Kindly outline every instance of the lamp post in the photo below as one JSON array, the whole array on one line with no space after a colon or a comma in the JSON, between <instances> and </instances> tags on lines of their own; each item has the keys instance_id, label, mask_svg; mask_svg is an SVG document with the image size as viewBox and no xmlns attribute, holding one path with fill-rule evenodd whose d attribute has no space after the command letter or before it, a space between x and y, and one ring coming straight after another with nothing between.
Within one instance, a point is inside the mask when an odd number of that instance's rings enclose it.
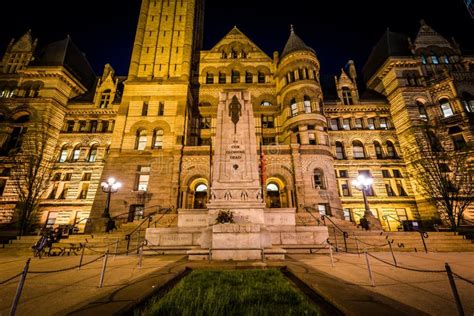
<instances>
[{"instance_id":1,"label":"lamp post","mask_svg":"<svg viewBox=\"0 0 474 316\"><path fill-rule=\"evenodd\" d=\"M373 183L373 179L369 177L363 175L359 175L356 180L352 180L352 185L356 188L361 191L363 196L365 209L364 214L364 218L367 222L367 229L381 230L381 224L379 220L374 216L370 209L367 197L367 192L371 187Z\"/></svg>"},{"instance_id":2,"label":"lamp post","mask_svg":"<svg viewBox=\"0 0 474 316\"><path fill-rule=\"evenodd\" d=\"M109 213L110 206L111 194L117 192L119 188L123 185L119 182L117 182L115 178L109 178L106 182L102 182L101 185L102 191L106 193L107 195L106 201L106 205L104 211L102 215L103 218L108 219L107 223L106 232L108 232L114 229L115 227L115 223L110 217L110 211Z\"/></svg>"}]
</instances>

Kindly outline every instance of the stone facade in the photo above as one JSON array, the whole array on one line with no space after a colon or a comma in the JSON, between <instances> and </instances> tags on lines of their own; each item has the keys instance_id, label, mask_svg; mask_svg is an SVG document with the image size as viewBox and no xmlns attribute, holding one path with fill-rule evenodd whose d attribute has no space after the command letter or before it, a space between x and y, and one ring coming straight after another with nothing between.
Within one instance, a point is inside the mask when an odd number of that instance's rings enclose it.
<instances>
[{"instance_id":1,"label":"stone facade","mask_svg":"<svg viewBox=\"0 0 474 316\"><path fill-rule=\"evenodd\" d=\"M266 209L296 209L297 214L308 208L356 223L363 214L364 206L361 193L351 186L351 181L361 174L368 174L375 180L368 204L387 230L396 230L400 219L435 219L437 212L416 189L416 176L410 166L410 154L415 146L417 129L424 120L438 120L446 128L436 131L445 142L461 141L473 142L472 117L474 110L474 57L463 55L455 42L448 42L423 22L416 40L388 31L377 45L362 72L368 88L361 92L357 84L359 80L354 63L350 61L336 78L334 88L323 89L320 80L320 63L315 52L300 39L292 28L288 42L282 52L269 56L235 27L209 51L202 49L204 0L159 1L143 0L128 77L116 76L111 66L106 65L100 78L95 75L84 57L69 38L38 49L29 32L9 45L0 65L0 171L0 222L15 221L16 196L9 180L11 160L20 139L28 134L25 128L34 123L48 121L56 164L50 189L42 199L38 220L41 225L71 224L87 218L99 218L104 210L106 197L99 184L111 176L117 178L124 186L112 196L111 214L133 220L165 207L194 214L207 208L211 193L216 139L218 107L222 94L233 92L245 94L254 114L253 131L256 137L257 163L263 165L264 174L257 186L263 185ZM273 235L273 239L296 238L292 231L290 237ZM474 217L474 210L467 210L467 216Z\"/></svg>"}]
</instances>

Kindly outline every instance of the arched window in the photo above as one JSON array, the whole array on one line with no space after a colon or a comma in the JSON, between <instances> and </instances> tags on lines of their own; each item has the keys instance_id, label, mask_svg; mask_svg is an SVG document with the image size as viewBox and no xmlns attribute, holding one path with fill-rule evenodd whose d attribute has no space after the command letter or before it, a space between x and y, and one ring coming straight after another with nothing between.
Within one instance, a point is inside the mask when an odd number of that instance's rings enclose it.
<instances>
[{"instance_id":1,"label":"arched window","mask_svg":"<svg viewBox=\"0 0 474 316\"><path fill-rule=\"evenodd\" d=\"M197 185L194 191L194 206L193 204L194 209L206 209L208 186L202 183Z\"/></svg>"},{"instance_id":2,"label":"arched window","mask_svg":"<svg viewBox=\"0 0 474 316\"><path fill-rule=\"evenodd\" d=\"M421 58L422 64L425 65L427 64L427 60L425 55L422 55Z\"/></svg>"},{"instance_id":3,"label":"arched window","mask_svg":"<svg viewBox=\"0 0 474 316\"><path fill-rule=\"evenodd\" d=\"M443 98L439 100L440 107L443 115L445 117L449 117L453 115L454 115L454 113L450 103L448 99L447 98Z\"/></svg>"},{"instance_id":4,"label":"arched window","mask_svg":"<svg viewBox=\"0 0 474 316\"><path fill-rule=\"evenodd\" d=\"M292 116L296 116L298 113L298 106L295 98L293 98L290 103L291 110L291 114Z\"/></svg>"},{"instance_id":5,"label":"arched window","mask_svg":"<svg viewBox=\"0 0 474 316\"><path fill-rule=\"evenodd\" d=\"M97 145L93 145L90 150L89 153L87 161L90 162L95 162L97 157L97 147L98 147Z\"/></svg>"},{"instance_id":6,"label":"arched window","mask_svg":"<svg viewBox=\"0 0 474 316\"><path fill-rule=\"evenodd\" d=\"M206 84L214 84L214 75L211 73L207 73L206 76Z\"/></svg>"},{"instance_id":7,"label":"arched window","mask_svg":"<svg viewBox=\"0 0 474 316\"><path fill-rule=\"evenodd\" d=\"M111 91L112 90L108 89L104 91L103 91L101 95L100 104L100 108L103 109L107 108L109 106L111 99Z\"/></svg>"},{"instance_id":8,"label":"arched window","mask_svg":"<svg viewBox=\"0 0 474 316\"><path fill-rule=\"evenodd\" d=\"M145 150L147 142L147 131L142 129L137 131L136 140L136 144L135 149L142 151Z\"/></svg>"},{"instance_id":9,"label":"arched window","mask_svg":"<svg viewBox=\"0 0 474 316\"><path fill-rule=\"evenodd\" d=\"M161 129L156 129L158 130L154 130L153 141L153 149L162 149L163 147L163 143L164 131Z\"/></svg>"},{"instance_id":10,"label":"arched window","mask_svg":"<svg viewBox=\"0 0 474 316\"><path fill-rule=\"evenodd\" d=\"M419 115L420 119L426 121L428 120L428 117L425 106L421 101L417 100L416 102L418 107Z\"/></svg>"},{"instance_id":11,"label":"arched window","mask_svg":"<svg viewBox=\"0 0 474 316\"><path fill-rule=\"evenodd\" d=\"M462 102L466 112L470 113L474 113L474 98L470 93L464 92L462 95Z\"/></svg>"},{"instance_id":12,"label":"arched window","mask_svg":"<svg viewBox=\"0 0 474 316\"><path fill-rule=\"evenodd\" d=\"M258 74L258 83L265 83L266 81L265 74L263 72L259 71Z\"/></svg>"},{"instance_id":13,"label":"arched window","mask_svg":"<svg viewBox=\"0 0 474 316\"><path fill-rule=\"evenodd\" d=\"M397 158L397 153L394 145L391 141L387 141L386 143L387 149L387 157L390 158L394 159Z\"/></svg>"},{"instance_id":14,"label":"arched window","mask_svg":"<svg viewBox=\"0 0 474 316\"><path fill-rule=\"evenodd\" d=\"M374 141L374 146L377 159L382 159L384 158L382 148L379 142L378 141Z\"/></svg>"},{"instance_id":15,"label":"arched window","mask_svg":"<svg viewBox=\"0 0 474 316\"><path fill-rule=\"evenodd\" d=\"M439 64L439 60L435 53L432 53L431 58L432 63L436 65Z\"/></svg>"},{"instance_id":16,"label":"arched window","mask_svg":"<svg viewBox=\"0 0 474 316\"><path fill-rule=\"evenodd\" d=\"M231 81L233 84L240 83L240 73L239 71L233 70L232 72Z\"/></svg>"},{"instance_id":17,"label":"arched window","mask_svg":"<svg viewBox=\"0 0 474 316\"><path fill-rule=\"evenodd\" d=\"M339 160L347 159L346 158L344 147L342 143L340 142L336 142L336 158Z\"/></svg>"},{"instance_id":18,"label":"arched window","mask_svg":"<svg viewBox=\"0 0 474 316\"><path fill-rule=\"evenodd\" d=\"M325 183L324 174L322 170L320 169L314 169L313 173L314 185L315 188L324 189L326 188Z\"/></svg>"},{"instance_id":19,"label":"arched window","mask_svg":"<svg viewBox=\"0 0 474 316\"><path fill-rule=\"evenodd\" d=\"M366 158L365 154L364 145L359 141L353 141L352 145L353 149L353 154L355 159L362 159Z\"/></svg>"},{"instance_id":20,"label":"arched window","mask_svg":"<svg viewBox=\"0 0 474 316\"><path fill-rule=\"evenodd\" d=\"M349 88L345 87L343 87L342 90L342 97L344 105L353 105L353 101L352 94Z\"/></svg>"},{"instance_id":21,"label":"arched window","mask_svg":"<svg viewBox=\"0 0 474 316\"><path fill-rule=\"evenodd\" d=\"M224 73L219 72L219 84L226 84L226 74Z\"/></svg>"},{"instance_id":22,"label":"arched window","mask_svg":"<svg viewBox=\"0 0 474 316\"><path fill-rule=\"evenodd\" d=\"M280 189L278 185L278 184L272 182L267 185L266 189L267 193L267 206L270 208L281 208Z\"/></svg>"},{"instance_id":23,"label":"arched window","mask_svg":"<svg viewBox=\"0 0 474 316\"><path fill-rule=\"evenodd\" d=\"M311 98L309 96L305 95L304 98L304 107L305 113L311 113L312 111L311 102Z\"/></svg>"},{"instance_id":24,"label":"arched window","mask_svg":"<svg viewBox=\"0 0 474 316\"><path fill-rule=\"evenodd\" d=\"M80 145L78 145L74 148L72 158L72 162L77 162L79 159L81 151Z\"/></svg>"},{"instance_id":25,"label":"arched window","mask_svg":"<svg viewBox=\"0 0 474 316\"><path fill-rule=\"evenodd\" d=\"M16 123L26 123L30 121L30 114L28 113L23 113L19 115L14 119L15 124Z\"/></svg>"},{"instance_id":26,"label":"arched window","mask_svg":"<svg viewBox=\"0 0 474 316\"><path fill-rule=\"evenodd\" d=\"M63 146L60 152L60 153L59 157L58 162L66 162L66 161L68 157L68 150L67 146Z\"/></svg>"},{"instance_id":27,"label":"arched window","mask_svg":"<svg viewBox=\"0 0 474 316\"><path fill-rule=\"evenodd\" d=\"M253 83L253 74L247 71L245 74L245 81L248 85L249 84Z\"/></svg>"},{"instance_id":28,"label":"arched window","mask_svg":"<svg viewBox=\"0 0 474 316\"><path fill-rule=\"evenodd\" d=\"M268 101L262 101L261 104L262 107L272 106L272 103Z\"/></svg>"}]
</instances>

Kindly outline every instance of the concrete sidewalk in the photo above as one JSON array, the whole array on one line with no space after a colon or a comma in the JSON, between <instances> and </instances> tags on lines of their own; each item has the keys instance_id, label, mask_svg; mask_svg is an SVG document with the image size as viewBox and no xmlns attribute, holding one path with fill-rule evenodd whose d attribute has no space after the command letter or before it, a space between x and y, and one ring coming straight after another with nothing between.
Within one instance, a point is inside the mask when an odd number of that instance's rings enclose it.
<instances>
[{"instance_id":1,"label":"concrete sidewalk","mask_svg":"<svg viewBox=\"0 0 474 316\"><path fill-rule=\"evenodd\" d=\"M17 315L62 315L64 311L88 302L113 291L140 277L162 268L179 260L183 256L172 256L144 257L141 270L138 266L138 256L125 256L109 257L105 276L104 287L98 288L100 275L103 263L102 259L84 267L79 271L75 269L70 271L44 274L28 274L17 311ZM52 257L41 259L33 258L30 265L30 271L47 271L71 267L79 264L79 257ZM0 282L22 271L27 258L11 257L0 257ZM18 278L0 286L0 316L8 315L18 283ZM84 263L94 260L99 256L84 256Z\"/></svg>"},{"instance_id":2,"label":"concrete sidewalk","mask_svg":"<svg viewBox=\"0 0 474 316\"><path fill-rule=\"evenodd\" d=\"M361 256L339 253L334 253L335 267L331 266L330 257L326 255L291 255L292 258L317 271L322 272L338 279L349 287L362 288L382 295L432 315L458 315L448 278L446 273L426 273L403 270L386 264L369 257L375 282L375 287L371 287L365 256ZM454 272L470 280L474 280L474 253L395 253L399 265L412 268L427 270L445 270L445 262L449 263ZM474 285L465 282L456 278L456 283L466 315L474 315ZM375 256L389 262L394 262L390 253L374 253ZM314 282L311 286L323 295L325 288L318 288L318 284ZM353 298L348 295L344 300L349 301Z\"/></svg>"}]
</instances>

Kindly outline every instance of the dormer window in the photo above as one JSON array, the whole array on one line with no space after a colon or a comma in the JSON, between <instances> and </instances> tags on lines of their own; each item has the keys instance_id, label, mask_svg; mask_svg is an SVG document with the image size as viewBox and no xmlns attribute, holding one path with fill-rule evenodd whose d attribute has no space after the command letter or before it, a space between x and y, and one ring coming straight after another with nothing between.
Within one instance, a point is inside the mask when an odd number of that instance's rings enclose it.
<instances>
[{"instance_id":1,"label":"dormer window","mask_svg":"<svg viewBox=\"0 0 474 316\"><path fill-rule=\"evenodd\" d=\"M108 90L103 91L101 95L100 104L100 108L103 109L108 108L109 105L111 100L111 90L108 89Z\"/></svg>"},{"instance_id":2,"label":"dormer window","mask_svg":"<svg viewBox=\"0 0 474 316\"><path fill-rule=\"evenodd\" d=\"M351 105L355 104L353 102L352 94L349 88L347 87L343 87L342 90L342 98L344 105Z\"/></svg>"},{"instance_id":3,"label":"dormer window","mask_svg":"<svg viewBox=\"0 0 474 316\"><path fill-rule=\"evenodd\" d=\"M426 55L422 55L421 58L422 64L425 65L427 64L427 60L425 56Z\"/></svg>"},{"instance_id":4,"label":"dormer window","mask_svg":"<svg viewBox=\"0 0 474 316\"><path fill-rule=\"evenodd\" d=\"M437 56L434 54L431 55L431 60L433 64L437 65L439 64L439 60Z\"/></svg>"}]
</instances>

